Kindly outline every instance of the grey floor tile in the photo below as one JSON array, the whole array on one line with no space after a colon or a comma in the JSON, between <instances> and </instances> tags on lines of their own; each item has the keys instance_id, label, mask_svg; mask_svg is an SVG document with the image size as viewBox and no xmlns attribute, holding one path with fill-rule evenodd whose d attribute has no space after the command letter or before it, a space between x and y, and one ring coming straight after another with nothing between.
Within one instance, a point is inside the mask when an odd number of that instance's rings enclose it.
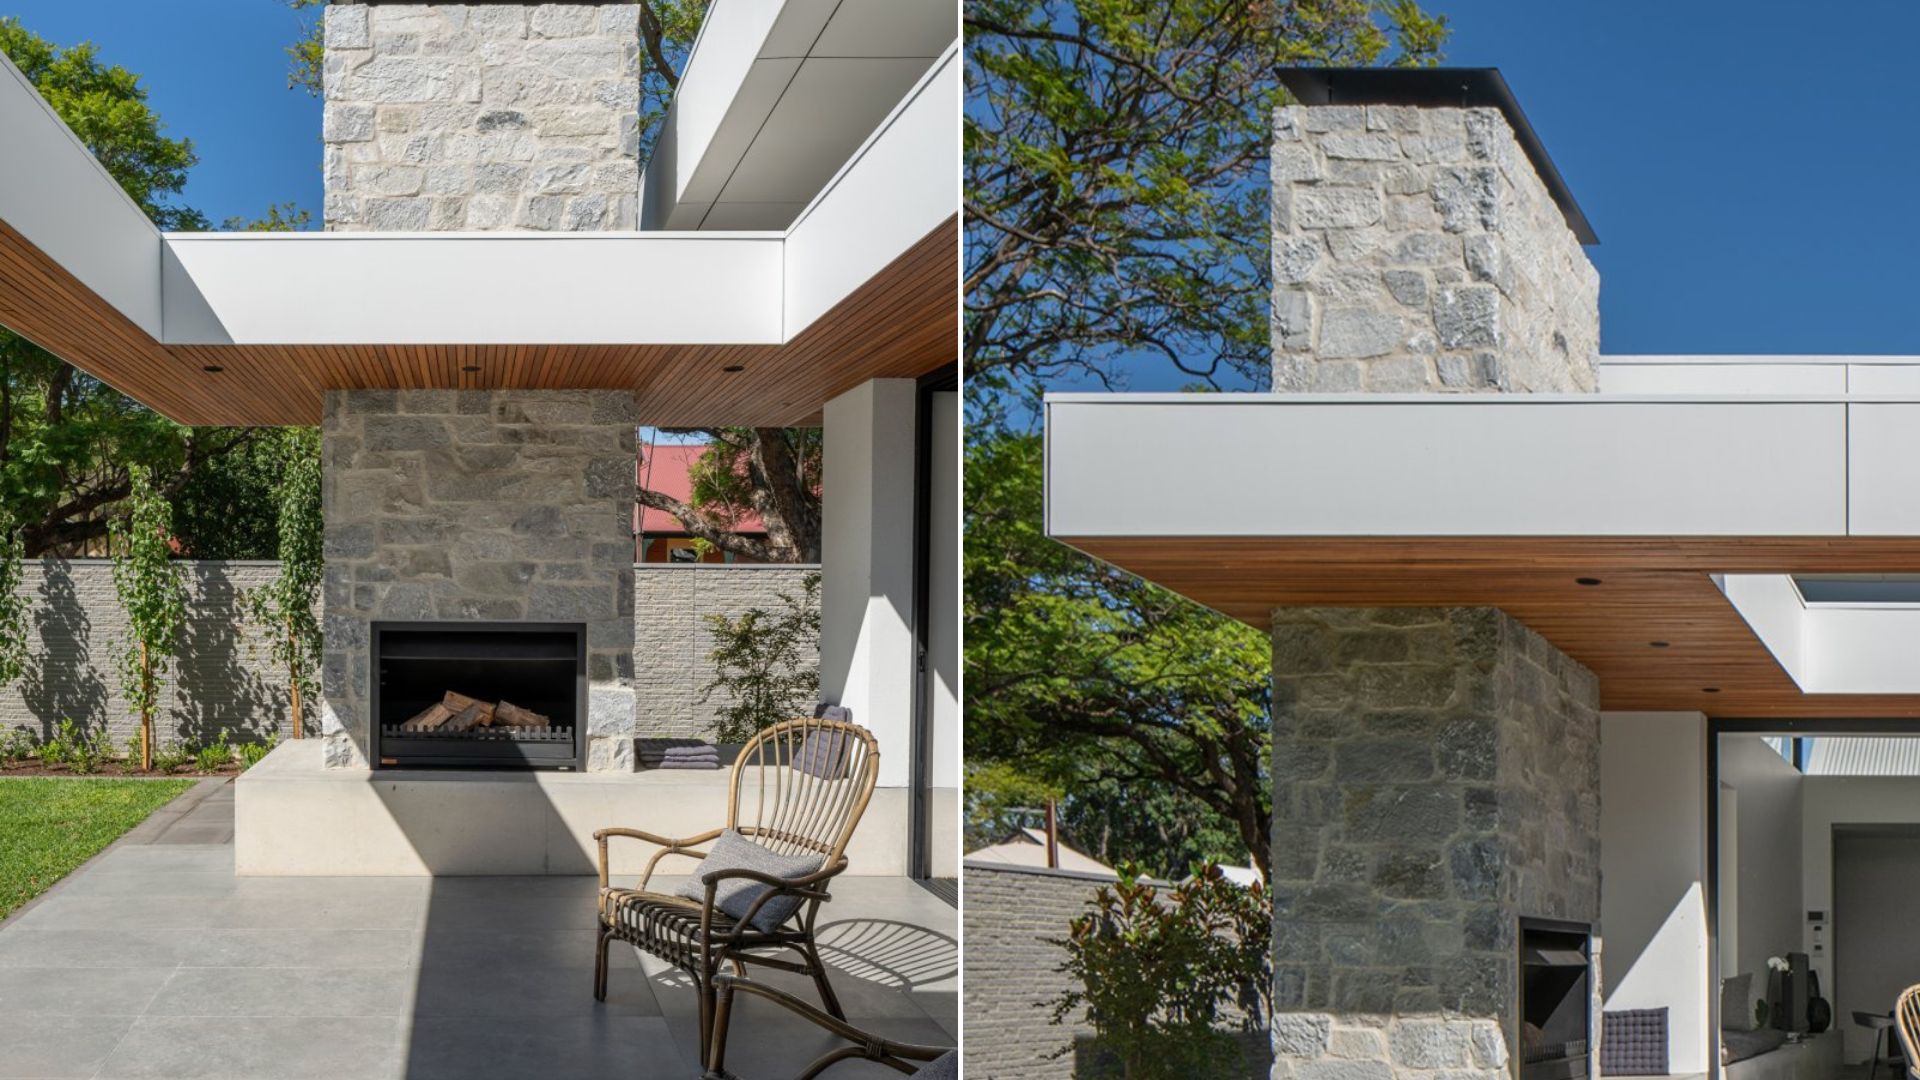
<instances>
[{"instance_id":1,"label":"grey floor tile","mask_svg":"<svg viewBox=\"0 0 1920 1080\"><path fill-rule=\"evenodd\" d=\"M478 930L442 930L434 927L430 919L421 946L421 966L456 966L470 960L496 966L516 966L529 969L569 968L592 968L595 959L596 932L591 924L568 930L490 932Z\"/></svg>"},{"instance_id":2,"label":"grey floor tile","mask_svg":"<svg viewBox=\"0 0 1920 1080\"><path fill-rule=\"evenodd\" d=\"M535 1077L566 1077L570 1078L698 1076L696 1072L662 1067L676 1058L664 1021L657 1018L600 1015L546 1020L534 1025L504 1025L492 1019L423 1019L415 1023L407 1053L406 1080L494 1080L520 1080Z\"/></svg>"},{"instance_id":3,"label":"grey floor tile","mask_svg":"<svg viewBox=\"0 0 1920 1080\"><path fill-rule=\"evenodd\" d=\"M161 899L195 900L230 896L235 893L237 880L228 872L209 872L101 873L89 870L68 879L62 886L62 897L131 896Z\"/></svg>"},{"instance_id":4,"label":"grey floor tile","mask_svg":"<svg viewBox=\"0 0 1920 1080\"><path fill-rule=\"evenodd\" d=\"M415 897L389 903L354 903L337 900L315 903L292 898L264 896L218 896L184 902L181 897L149 896L130 891L124 895L78 895L60 898L60 902L38 905L20 918L20 926L37 929L73 929L125 926L149 929L260 930L295 928L307 930L368 929L416 931L424 927L425 903Z\"/></svg>"},{"instance_id":5,"label":"grey floor tile","mask_svg":"<svg viewBox=\"0 0 1920 1080\"><path fill-rule=\"evenodd\" d=\"M744 1080L789 1080L822 1054L849 1043L766 1002L749 1002L737 1009L734 1023L729 1025L725 1063L728 1071ZM930 1021L899 1018L869 1018L856 1021L858 1027L890 1039L934 1047L949 1047L953 1042L946 1032ZM834 1066L829 1075L834 1079L896 1077L902 1074L875 1062L853 1061ZM698 1040L697 1018L669 1017L669 1025L684 1060L693 1060Z\"/></svg>"},{"instance_id":6,"label":"grey floor tile","mask_svg":"<svg viewBox=\"0 0 1920 1080\"><path fill-rule=\"evenodd\" d=\"M399 1018L207 1018L145 1017L134 1023L97 1074L103 1080L287 1080L401 1077L406 1045L405 1021Z\"/></svg>"},{"instance_id":7,"label":"grey floor tile","mask_svg":"<svg viewBox=\"0 0 1920 1080\"><path fill-rule=\"evenodd\" d=\"M181 957L182 966L203 967L409 968L417 962L420 948L419 936L415 931L384 929L224 929L180 932L192 936L191 945Z\"/></svg>"},{"instance_id":8,"label":"grey floor tile","mask_svg":"<svg viewBox=\"0 0 1920 1080\"><path fill-rule=\"evenodd\" d=\"M133 1024L133 1016L55 1017L0 1012L0 1078L92 1078Z\"/></svg>"},{"instance_id":9,"label":"grey floor tile","mask_svg":"<svg viewBox=\"0 0 1920 1080\"><path fill-rule=\"evenodd\" d=\"M229 845L130 845L117 847L105 853L85 872L89 874L181 872L223 872L231 874L234 866L234 848Z\"/></svg>"},{"instance_id":10,"label":"grey floor tile","mask_svg":"<svg viewBox=\"0 0 1920 1080\"><path fill-rule=\"evenodd\" d=\"M456 964L427 963L417 974L413 1014L420 1018L495 1017L505 1019L517 1017L573 1017L602 1013L616 1017L659 1016L660 1010L649 979L637 964L610 957L607 1001L601 1004L593 999L591 967L542 968L524 963L489 964L482 958L467 958Z\"/></svg>"},{"instance_id":11,"label":"grey floor tile","mask_svg":"<svg viewBox=\"0 0 1920 1080\"><path fill-rule=\"evenodd\" d=\"M144 1011L173 971L173 967L119 968L77 968L64 966L33 968L0 968L0 1016L135 1016ZM6 1047L0 1044L0 1056Z\"/></svg>"},{"instance_id":12,"label":"grey floor tile","mask_svg":"<svg viewBox=\"0 0 1920 1080\"><path fill-rule=\"evenodd\" d=\"M392 1018L406 1015L411 1010L416 974L408 969L218 968L181 968L156 994L144 1013L149 1016L207 1017L272 1017L303 1016L319 1018L368 1017Z\"/></svg>"},{"instance_id":13,"label":"grey floor tile","mask_svg":"<svg viewBox=\"0 0 1920 1080\"><path fill-rule=\"evenodd\" d=\"M192 948L193 931L153 930L131 927L38 930L24 925L0 929L0 968L143 968L177 966Z\"/></svg>"}]
</instances>

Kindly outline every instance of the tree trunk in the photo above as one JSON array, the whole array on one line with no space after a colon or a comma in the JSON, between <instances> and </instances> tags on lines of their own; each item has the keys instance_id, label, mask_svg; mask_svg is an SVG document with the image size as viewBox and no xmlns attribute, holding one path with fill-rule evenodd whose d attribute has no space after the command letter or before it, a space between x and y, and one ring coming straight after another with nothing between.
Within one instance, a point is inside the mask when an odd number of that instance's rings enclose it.
<instances>
[{"instance_id":1,"label":"tree trunk","mask_svg":"<svg viewBox=\"0 0 1920 1080\"><path fill-rule=\"evenodd\" d=\"M153 729L152 720L153 680L150 658L147 645L143 642L140 647L141 682L143 699L141 713L141 733L142 771L151 771L153 767Z\"/></svg>"},{"instance_id":2,"label":"tree trunk","mask_svg":"<svg viewBox=\"0 0 1920 1080\"><path fill-rule=\"evenodd\" d=\"M289 645L289 671L290 677L292 738L298 740L303 738L303 719L301 689L298 675L299 637L292 629L291 616L286 619Z\"/></svg>"}]
</instances>

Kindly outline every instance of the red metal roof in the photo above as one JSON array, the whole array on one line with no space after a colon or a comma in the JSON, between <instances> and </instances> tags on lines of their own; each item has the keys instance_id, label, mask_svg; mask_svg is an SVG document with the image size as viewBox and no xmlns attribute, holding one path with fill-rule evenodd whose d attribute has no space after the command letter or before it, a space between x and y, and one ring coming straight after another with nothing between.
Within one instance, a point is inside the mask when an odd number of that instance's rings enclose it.
<instances>
[{"instance_id":1,"label":"red metal roof","mask_svg":"<svg viewBox=\"0 0 1920 1080\"><path fill-rule=\"evenodd\" d=\"M690 469L706 448L706 444L642 444L636 464L636 483L684 502L691 497ZM636 528L649 536L685 535L686 529L675 517L660 510L635 505ZM765 533L765 526L751 510L742 513L733 531L737 533Z\"/></svg>"}]
</instances>

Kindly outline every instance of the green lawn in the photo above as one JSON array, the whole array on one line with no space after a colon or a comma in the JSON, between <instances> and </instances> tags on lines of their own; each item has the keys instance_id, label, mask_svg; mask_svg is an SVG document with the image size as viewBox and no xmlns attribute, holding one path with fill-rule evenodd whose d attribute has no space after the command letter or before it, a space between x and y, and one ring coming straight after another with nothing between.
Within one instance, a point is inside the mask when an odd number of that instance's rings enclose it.
<instances>
[{"instance_id":1,"label":"green lawn","mask_svg":"<svg viewBox=\"0 0 1920 1080\"><path fill-rule=\"evenodd\" d=\"M197 781L189 779L165 780L17 777L0 779L0 919L40 893Z\"/></svg>"}]
</instances>

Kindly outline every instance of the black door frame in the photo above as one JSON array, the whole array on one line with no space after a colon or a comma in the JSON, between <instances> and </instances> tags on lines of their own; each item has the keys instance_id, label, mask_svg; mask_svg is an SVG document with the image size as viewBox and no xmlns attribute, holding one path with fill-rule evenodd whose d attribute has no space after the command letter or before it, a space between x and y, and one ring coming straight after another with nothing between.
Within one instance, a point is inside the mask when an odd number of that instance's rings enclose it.
<instances>
[{"instance_id":1,"label":"black door frame","mask_svg":"<svg viewBox=\"0 0 1920 1080\"><path fill-rule=\"evenodd\" d=\"M928 641L930 636L932 583L931 550L933 431L934 398L937 393L959 391L958 369L947 367L920 377L916 383L913 605L912 696L908 874L918 880L932 877L930 792L933 746L931 698L932 682L928 659Z\"/></svg>"}]
</instances>

